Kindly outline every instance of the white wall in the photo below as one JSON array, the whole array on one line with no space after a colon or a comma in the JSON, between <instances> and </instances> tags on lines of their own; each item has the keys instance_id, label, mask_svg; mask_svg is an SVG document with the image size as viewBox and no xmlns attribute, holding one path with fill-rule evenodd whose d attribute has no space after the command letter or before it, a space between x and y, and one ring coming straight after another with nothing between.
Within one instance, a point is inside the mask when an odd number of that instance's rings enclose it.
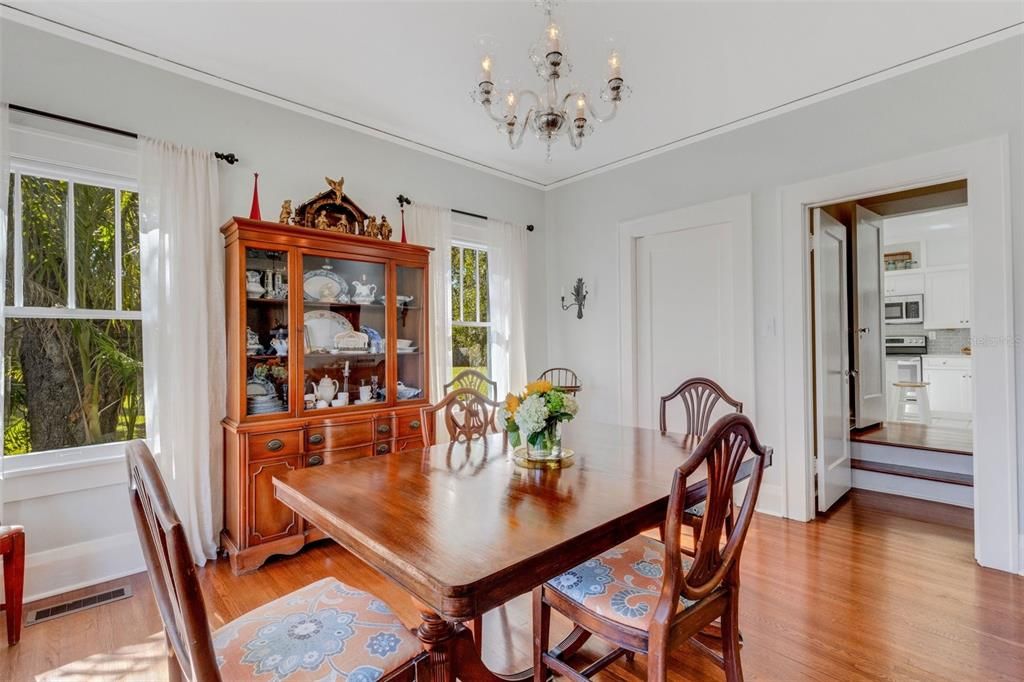
<instances>
[{"instance_id":1,"label":"white wall","mask_svg":"<svg viewBox=\"0 0 1024 682\"><path fill-rule=\"evenodd\" d=\"M347 192L370 214L386 214L393 225L400 224L395 197L401 193L420 203L456 208L537 227L528 238L531 262L539 264L530 282L528 311L537 311L529 323L527 353L532 374L545 365L544 267L545 239L543 194L538 190L450 161L220 89L133 60L5 20L0 23L0 100L210 150L236 153L242 161L234 166L221 165L222 219L249 213L254 172L259 172L262 217L275 220L282 200L290 197L297 204L326 188L322 177L345 175ZM6 480L3 521L26 525L29 564L39 570L28 573L28 597L60 590L75 583L57 564L77 563L96 580L119 572L110 566L90 563L92 549L110 551L132 541L122 465L108 476L103 487L68 492L55 489L36 499L21 499L22 478ZM125 572L138 569L137 553L119 562ZM48 573L41 563L53 564Z\"/></svg>"},{"instance_id":2,"label":"white wall","mask_svg":"<svg viewBox=\"0 0 1024 682\"><path fill-rule=\"evenodd\" d=\"M782 317L782 271L779 187L993 136L1010 135L1017 328L1024 327L1024 191L1019 190L1024 175L1024 37L1018 36L958 57L548 192L547 197L549 362L576 368L586 386L582 408L595 418L618 421L618 384L620 296L624 286L618 277L618 224L624 221L739 194L752 193L754 233L755 376L759 434L766 443L779 446L784 442L781 327ZM591 289L583 321L557 308L557 291L578 276L583 276ZM762 498L764 508L777 511L782 483L778 466L767 473ZM1024 410L1024 384L1017 378L1018 408ZM1024 369L1024 345L1017 343L1017 363ZM680 292L681 296L701 295L697 292Z\"/></svg>"}]
</instances>

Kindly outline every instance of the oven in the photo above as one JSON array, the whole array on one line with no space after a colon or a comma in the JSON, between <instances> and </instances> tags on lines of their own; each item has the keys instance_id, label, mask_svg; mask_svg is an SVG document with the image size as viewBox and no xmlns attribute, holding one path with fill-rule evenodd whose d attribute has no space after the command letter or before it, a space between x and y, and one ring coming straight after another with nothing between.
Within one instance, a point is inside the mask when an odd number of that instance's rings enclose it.
<instances>
[{"instance_id":1,"label":"oven","mask_svg":"<svg viewBox=\"0 0 1024 682\"><path fill-rule=\"evenodd\" d=\"M916 295L894 296L887 296L884 300L884 314L885 324L918 324L923 323L923 295L917 294Z\"/></svg>"},{"instance_id":2,"label":"oven","mask_svg":"<svg viewBox=\"0 0 1024 682\"><path fill-rule=\"evenodd\" d=\"M909 336L886 336L885 345L887 372L886 383L890 385L894 382L909 382L916 383L921 382L923 377L921 356L927 353L927 340L925 336L913 335Z\"/></svg>"}]
</instances>

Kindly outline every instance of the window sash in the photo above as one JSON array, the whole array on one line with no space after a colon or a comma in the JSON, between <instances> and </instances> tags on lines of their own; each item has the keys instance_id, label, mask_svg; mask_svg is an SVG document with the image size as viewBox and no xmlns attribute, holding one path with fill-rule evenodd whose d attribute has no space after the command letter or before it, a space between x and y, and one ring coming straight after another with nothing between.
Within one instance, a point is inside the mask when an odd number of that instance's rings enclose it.
<instances>
[{"instance_id":1,"label":"window sash","mask_svg":"<svg viewBox=\"0 0 1024 682\"><path fill-rule=\"evenodd\" d=\"M458 304L457 309L453 306L451 321L453 325L476 326L489 326L490 322L481 322L480 275L480 253L487 253L487 249L479 245L460 241L452 240L452 248L458 251L457 263L458 267L452 269L452 281L458 283ZM467 250L475 252L474 264L475 300L475 319L465 320L465 254Z\"/></svg>"},{"instance_id":2,"label":"window sash","mask_svg":"<svg viewBox=\"0 0 1024 682\"><path fill-rule=\"evenodd\" d=\"M11 173L14 177L13 250L12 276L14 293L12 306L5 308L4 316L64 319L141 319L141 311L127 311L123 309L122 217L121 202L123 192L137 192L135 184L117 180L104 175L90 173L76 169L46 166L11 160ZM21 180L23 175L67 183L65 236L67 292L66 307L43 308L24 305L24 276L23 221ZM114 190L114 245L115 307L111 310L86 310L77 308L75 260L75 187L76 183ZM72 314L77 310L85 314Z\"/></svg>"}]
</instances>

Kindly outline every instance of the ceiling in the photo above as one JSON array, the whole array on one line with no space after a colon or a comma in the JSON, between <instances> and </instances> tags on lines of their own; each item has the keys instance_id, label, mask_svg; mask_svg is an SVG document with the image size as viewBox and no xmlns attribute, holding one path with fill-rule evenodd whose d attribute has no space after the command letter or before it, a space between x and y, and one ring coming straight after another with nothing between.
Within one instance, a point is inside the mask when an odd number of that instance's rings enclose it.
<instances>
[{"instance_id":1,"label":"ceiling","mask_svg":"<svg viewBox=\"0 0 1024 682\"><path fill-rule=\"evenodd\" d=\"M581 151L573 151L562 138L546 163L544 146L529 136L518 151L512 151L482 110L469 99L479 68L474 42L485 33L497 41L495 75L536 89L526 53L543 28L543 14L529 2L278 2L8 2L17 10L60 23L200 72L297 103L339 118L341 123L366 127L450 154L539 186L548 186L691 138L896 67L1024 21L1024 2L1001 2L566 2L559 12L574 70L568 80L596 92L601 83L610 36L623 52L623 75L634 91L615 120L599 127Z\"/></svg>"}]
</instances>

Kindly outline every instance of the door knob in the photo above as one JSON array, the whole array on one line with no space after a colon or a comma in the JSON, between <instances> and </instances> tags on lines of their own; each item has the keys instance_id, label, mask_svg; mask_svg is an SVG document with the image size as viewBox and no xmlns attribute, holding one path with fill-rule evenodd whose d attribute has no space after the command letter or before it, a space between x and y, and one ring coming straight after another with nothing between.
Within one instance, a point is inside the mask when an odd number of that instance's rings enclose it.
<instances>
[{"instance_id":1,"label":"door knob","mask_svg":"<svg viewBox=\"0 0 1024 682\"><path fill-rule=\"evenodd\" d=\"M861 334L865 334L870 333L870 328L868 327L863 327L856 330Z\"/></svg>"}]
</instances>

